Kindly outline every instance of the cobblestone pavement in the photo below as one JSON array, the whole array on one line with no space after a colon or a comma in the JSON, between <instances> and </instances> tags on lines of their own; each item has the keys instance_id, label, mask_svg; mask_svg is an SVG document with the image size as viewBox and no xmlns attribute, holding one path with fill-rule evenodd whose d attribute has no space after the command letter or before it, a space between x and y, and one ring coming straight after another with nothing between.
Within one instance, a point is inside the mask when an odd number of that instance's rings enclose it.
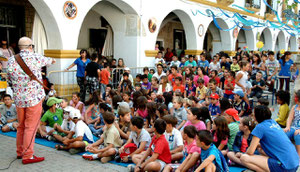
<instances>
[{"instance_id":1,"label":"cobblestone pavement","mask_svg":"<svg viewBox=\"0 0 300 172\"><path fill-rule=\"evenodd\" d=\"M35 155L40 156L45 156L45 161L39 163L33 164L23 165L20 159L13 162L11 166L8 170L2 170L5 171L13 171L13 172L17 171L24 172L28 171L54 172L58 171L71 172L83 171L86 172L90 171L111 172L124 172L128 170L124 167L111 164L102 164L98 161L91 161L83 160L81 156L77 155L71 155L67 152L63 151L58 151L52 148L46 147L35 143ZM0 135L0 169L8 167L9 163L16 158L16 147L15 145L16 139L8 136Z\"/></svg>"}]
</instances>

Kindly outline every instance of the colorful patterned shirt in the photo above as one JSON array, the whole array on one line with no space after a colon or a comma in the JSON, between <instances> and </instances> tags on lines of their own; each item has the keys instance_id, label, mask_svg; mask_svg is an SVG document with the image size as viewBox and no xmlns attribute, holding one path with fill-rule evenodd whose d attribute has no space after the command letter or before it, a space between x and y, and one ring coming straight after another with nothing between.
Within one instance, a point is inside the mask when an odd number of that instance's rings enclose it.
<instances>
[{"instance_id":1,"label":"colorful patterned shirt","mask_svg":"<svg viewBox=\"0 0 300 172\"><path fill-rule=\"evenodd\" d=\"M8 80L12 85L14 93L14 99L16 106L21 108L30 107L37 105L45 96L45 92L43 86L35 80L31 80L29 76L25 73L16 61L15 58L10 58L8 62ZM47 66L52 64L52 59L43 56L35 53L33 53L27 50L20 50L20 56L24 61L36 77L42 82L41 68L47 65Z\"/></svg>"}]
</instances>

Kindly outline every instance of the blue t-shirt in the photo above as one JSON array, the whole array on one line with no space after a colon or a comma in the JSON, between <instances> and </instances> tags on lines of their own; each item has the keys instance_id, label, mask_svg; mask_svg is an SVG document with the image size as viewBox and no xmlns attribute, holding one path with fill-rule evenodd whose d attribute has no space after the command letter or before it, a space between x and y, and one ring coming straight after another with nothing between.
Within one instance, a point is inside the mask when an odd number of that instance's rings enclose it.
<instances>
[{"instance_id":1,"label":"blue t-shirt","mask_svg":"<svg viewBox=\"0 0 300 172\"><path fill-rule=\"evenodd\" d=\"M203 61L201 59L198 63L198 66L201 67L206 68L204 67L209 67L209 62L207 60Z\"/></svg>"},{"instance_id":2,"label":"blue t-shirt","mask_svg":"<svg viewBox=\"0 0 300 172\"><path fill-rule=\"evenodd\" d=\"M82 61L80 57L78 58L74 61L74 64L78 65L77 66L77 72L76 76L79 77L84 77L85 75L85 68L87 65L87 64L91 62L90 59L87 59L85 63Z\"/></svg>"},{"instance_id":3,"label":"blue t-shirt","mask_svg":"<svg viewBox=\"0 0 300 172\"><path fill-rule=\"evenodd\" d=\"M187 62L186 60L184 67L197 67L197 63L193 60L193 62L191 62L188 60Z\"/></svg>"},{"instance_id":4,"label":"blue t-shirt","mask_svg":"<svg viewBox=\"0 0 300 172\"><path fill-rule=\"evenodd\" d=\"M187 91L187 96L191 96L190 95L193 91L195 94L196 90L196 88L193 83L191 87L188 86L188 84L186 84L185 89L186 93ZM193 94L192 96L194 96Z\"/></svg>"},{"instance_id":5,"label":"blue t-shirt","mask_svg":"<svg viewBox=\"0 0 300 172\"><path fill-rule=\"evenodd\" d=\"M209 107L209 111L211 112L211 116L213 116L217 115L218 114L216 113L221 114L221 112L220 107L213 104L210 104Z\"/></svg>"},{"instance_id":6,"label":"blue t-shirt","mask_svg":"<svg viewBox=\"0 0 300 172\"><path fill-rule=\"evenodd\" d=\"M278 161L282 163L283 168L287 169L293 169L299 166L299 158L296 150L295 147L287 136L279 125L272 119L268 119L258 124L252 132L251 134L259 138L261 146L264 151L269 157Z\"/></svg>"},{"instance_id":7,"label":"blue t-shirt","mask_svg":"<svg viewBox=\"0 0 300 172\"><path fill-rule=\"evenodd\" d=\"M289 61L285 62L284 66L283 64L283 60L281 59L280 58L279 62L281 66L281 69L278 75L281 76L291 76L291 74L290 67L294 64L293 60L289 59Z\"/></svg>"},{"instance_id":8,"label":"blue t-shirt","mask_svg":"<svg viewBox=\"0 0 300 172\"><path fill-rule=\"evenodd\" d=\"M203 161L209 157L210 155L214 155L215 156L215 160L212 162L217 166L216 164L218 164L219 167L222 167L222 163L219 155L219 151L217 147L212 143L209 148L209 149L206 150L202 149L201 150L201 157L202 161Z\"/></svg>"}]
</instances>

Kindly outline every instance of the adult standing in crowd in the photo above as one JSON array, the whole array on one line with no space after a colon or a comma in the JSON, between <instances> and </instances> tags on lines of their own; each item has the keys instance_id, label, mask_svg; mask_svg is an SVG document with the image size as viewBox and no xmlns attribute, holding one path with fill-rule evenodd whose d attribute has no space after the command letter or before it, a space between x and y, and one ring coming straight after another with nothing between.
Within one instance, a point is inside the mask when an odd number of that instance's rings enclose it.
<instances>
[{"instance_id":1,"label":"adult standing in crowd","mask_svg":"<svg viewBox=\"0 0 300 172\"><path fill-rule=\"evenodd\" d=\"M34 156L34 146L36 131L39 125L42 111L42 103L45 96L45 92L43 86L35 80L31 80L28 76L23 70L17 62L14 57L11 57L8 62L8 80L12 85L14 92L14 99L16 106L19 125L17 129L17 138L16 142L17 146L17 158L19 159L23 158L22 163L26 164L39 162L44 160L44 157L38 157ZM22 37L19 41L20 54L19 54L25 63L37 78L42 82L41 68L55 63L55 59L48 58L38 54L34 53L34 46L31 39L27 37Z\"/></svg>"},{"instance_id":2,"label":"adult standing in crowd","mask_svg":"<svg viewBox=\"0 0 300 172\"><path fill-rule=\"evenodd\" d=\"M15 54L13 50L12 49L8 47L8 45L7 41L3 40L2 39L1 46L0 51L1 51L4 57L8 59ZM7 63L9 62L5 61L1 61L2 65L2 70L3 72L7 72Z\"/></svg>"},{"instance_id":3,"label":"adult standing in crowd","mask_svg":"<svg viewBox=\"0 0 300 172\"><path fill-rule=\"evenodd\" d=\"M115 88L119 85L120 82L124 72L125 64L123 58L119 58L118 61L116 68L116 69L112 66L111 65L113 84Z\"/></svg>"},{"instance_id":4,"label":"adult standing in crowd","mask_svg":"<svg viewBox=\"0 0 300 172\"><path fill-rule=\"evenodd\" d=\"M293 60L291 60L291 52L288 51L284 53L284 54L279 61L280 65L280 69L279 74L278 74L280 78L279 77L280 83L280 90L282 90L284 82L285 80L286 87L286 91L289 91L290 80L291 74L291 68L293 68L294 64Z\"/></svg>"},{"instance_id":5,"label":"adult standing in crowd","mask_svg":"<svg viewBox=\"0 0 300 172\"><path fill-rule=\"evenodd\" d=\"M76 75L77 79L77 83L80 89L80 97L81 101L85 101L86 90L85 77L85 69L87 65L87 64L91 62L89 58L89 54L88 54L87 50L83 49L80 52L80 57L75 60L67 69L66 67L67 72L69 70L76 65L77 65L77 71Z\"/></svg>"}]
</instances>

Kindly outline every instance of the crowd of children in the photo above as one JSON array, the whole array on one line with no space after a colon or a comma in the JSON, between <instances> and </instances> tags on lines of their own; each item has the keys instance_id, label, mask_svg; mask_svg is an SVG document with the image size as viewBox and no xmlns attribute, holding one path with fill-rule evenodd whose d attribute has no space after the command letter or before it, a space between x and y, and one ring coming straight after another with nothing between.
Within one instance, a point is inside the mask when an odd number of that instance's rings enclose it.
<instances>
[{"instance_id":1,"label":"crowd of children","mask_svg":"<svg viewBox=\"0 0 300 172\"><path fill-rule=\"evenodd\" d=\"M228 166L238 165L257 171L296 171L299 165L300 143L300 90L295 95L296 105L289 109L290 97L289 91L280 90L275 94L279 108L278 116L276 120L271 119L272 113L268 106L269 101L261 97L267 86L272 93L275 91L274 84L278 72L283 70L284 61L290 61L290 53L286 52L281 59L280 64L274 57L274 52L260 55L239 51L235 57L231 58L224 52L217 53L210 63L207 59L207 54L202 52L200 60L191 55L188 59L174 57L170 67L164 63L160 53L156 61L157 72L150 71L146 66L142 74L138 74L136 78L130 79L131 74L125 71L119 83L116 88L106 82L101 82L90 95L90 99L86 102L81 102L79 93L73 93L71 101L55 97L55 93L48 96L45 103L46 107L38 132L39 137L63 143L56 146L56 150L68 150L71 154L87 151L90 153L82 155L83 159L92 160L98 159L103 163L113 160L126 163L132 163L127 167L131 171L218 171L228 171ZM9 95L5 95L4 104L0 106L1 119L0 124L3 132L14 130L18 127L15 108ZM110 76L105 76L110 69L104 64L104 72L98 70L99 81L103 76L107 81ZM295 141L295 145L290 141Z\"/></svg>"}]
</instances>

